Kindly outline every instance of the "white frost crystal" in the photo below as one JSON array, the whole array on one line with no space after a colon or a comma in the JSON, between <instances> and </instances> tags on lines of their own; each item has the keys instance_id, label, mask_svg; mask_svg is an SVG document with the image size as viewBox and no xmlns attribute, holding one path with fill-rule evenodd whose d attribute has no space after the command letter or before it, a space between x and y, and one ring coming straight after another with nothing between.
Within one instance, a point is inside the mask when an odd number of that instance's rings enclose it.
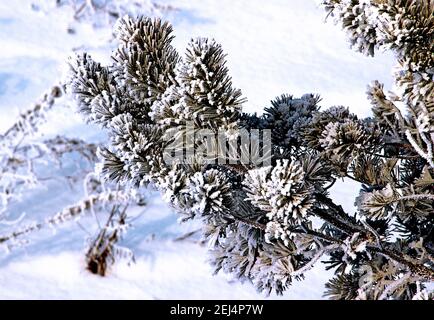
<instances>
[{"instance_id":1,"label":"white frost crystal","mask_svg":"<svg viewBox=\"0 0 434 320\"><path fill-rule=\"evenodd\" d=\"M193 211L200 215L208 212L215 213L223 212L226 208L224 204L227 202L230 196L231 185L230 183L223 173L215 169L211 169L204 172L196 172L193 176L188 179L187 186L188 192L194 200Z\"/></svg>"},{"instance_id":2,"label":"white frost crystal","mask_svg":"<svg viewBox=\"0 0 434 320\"><path fill-rule=\"evenodd\" d=\"M267 236L269 239L274 238L280 238L287 243L289 235L288 229L291 225L298 224L304 221L308 214L309 210L312 206L313 202L310 196L310 190L304 185L304 178L305 174L299 162L286 160L278 160L275 167L270 166L249 171L244 183L248 195L247 200L251 201L257 207L268 212L267 217L270 221L267 225Z\"/></svg>"}]
</instances>

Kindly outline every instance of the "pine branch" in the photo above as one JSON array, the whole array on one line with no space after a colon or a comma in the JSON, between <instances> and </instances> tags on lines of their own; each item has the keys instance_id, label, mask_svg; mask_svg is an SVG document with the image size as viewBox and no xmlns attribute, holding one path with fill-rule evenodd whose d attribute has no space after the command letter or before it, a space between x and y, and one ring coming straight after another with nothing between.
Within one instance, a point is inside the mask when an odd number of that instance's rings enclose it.
<instances>
[{"instance_id":1,"label":"pine branch","mask_svg":"<svg viewBox=\"0 0 434 320\"><path fill-rule=\"evenodd\" d=\"M427 267L422 264L417 264L411 261L402 253L397 253L382 247L379 248L377 243L377 246L369 245L369 248L378 253L392 259L397 262L408 267L412 273L421 277L424 279L434 280L434 270ZM358 232L362 232L369 238L378 240L378 235L372 233L372 231L364 227L363 225L359 226L348 220L346 223L329 214L325 210L317 209L314 211L318 216L342 231L350 235ZM341 206L337 206L329 199L320 193L317 197L319 199L335 210L335 212L339 212L342 217L346 215ZM429 194L427 198L431 199L432 198ZM399 199L403 200L404 196ZM422 199L424 195L420 195ZM409 199L413 199L410 195Z\"/></svg>"},{"instance_id":2,"label":"pine branch","mask_svg":"<svg viewBox=\"0 0 434 320\"><path fill-rule=\"evenodd\" d=\"M349 32L351 44L366 54L373 55L376 48L389 44L401 56L405 75L399 75L405 83L404 96L387 98L381 84L375 82L368 93L374 108L374 118L360 119L344 107L333 107L322 112L317 105L319 98L311 94L296 98L285 94L272 101L264 116L247 116L241 112L241 91L233 88L221 46L214 41L199 38L189 44L183 61L171 45L172 26L159 20L124 18L117 32L121 47L114 53L112 65L104 67L82 55L73 71L72 88L89 120L102 125L111 135L110 147L102 149L103 165L101 171L107 178L137 187L151 183L156 185L175 208L189 218L197 217L205 221L206 234L212 243L215 269L234 273L238 278L251 280L259 290L281 293L290 285L293 276L297 277L310 268L325 254L329 252L329 262L338 268L337 273L348 267L351 273L346 277L337 277L330 285L333 297L350 298L359 297L357 283L362 277L357 268L369 264L386 280L395 279L407 271L411 273L410 281L427 281L433 278L430 251L407 250L416 247L413 239L420 239L419 248L433 246L430 236L432 203L431 173L426 167L432 157L430 99L432 85L427 84L430 56L426 46L418 50L411 36L426 35L433 21L427 6L415 1L406 2L402 0L382 2L324 0L327 10L338 18ZM257 168L246 164L210 165L203 160L203 154L188 153L188 161L173 164L165 162L166 140L185 135L190 122L194 124L194 132L207 129L211 135L223 129L225 137L237 139L239 127L271 129L270 165ZM337 178L345 176L362 184L362 189L356 201L358 208L357 216L348 214L326 194ZM393 241L389 238L393 217L401 221L409 235ZM409 105L409 115L404 116L393 102L399 99ZM366 297L379 297L383 283L367 289ZM318 230L312 230L312 217L319 217L325 224ZM205 139L186 143L198 149L206 146ZM187 147L179 142L171 151L184 154ZM414 138L409 131L405 133L415 123L417 132ZM413 33L402 30L404 25L411 26ZM413 66L420 68L416 77L412 70ZM415 9L423 9L420 15L415 18ZM380 13L378 22L371 18ZM230 160L239 160L231 153Z\"/></svg>"},{"instance_id":3,"label":"pine branch","mask_svg":"<svg viewBox=\"0 0 434 320\"><path fill-rule=\"evenodd\" d=\"M413 275L420 277L421 279L425 279L429 281L434 281L434 270L422 264L418 264L413 262L402 253L400 253L387 249L383 248L379 248L376 246L368 246L371 250L377 253L393 260L407 267Z\"/></svg>"}]
</instances>

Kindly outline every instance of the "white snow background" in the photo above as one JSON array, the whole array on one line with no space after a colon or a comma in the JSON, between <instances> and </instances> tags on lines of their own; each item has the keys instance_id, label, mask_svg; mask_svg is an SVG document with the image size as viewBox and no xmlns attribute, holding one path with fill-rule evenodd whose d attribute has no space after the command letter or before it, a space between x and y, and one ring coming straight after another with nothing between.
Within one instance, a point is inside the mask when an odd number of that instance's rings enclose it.
<instances>
[{"instance_id":1,"label":"white snow background","mask_svg":"<svg viewBox=\"0 0 434 320\"><path fill-rule=\"evenodd\" d=\"M275 97L283 93L299 96L305 93L319 93L322 97L321 106L344 105L360 116L370 115L370 107L365 94L367 84L376 79L390 89L392 85L391 69L395 63L393 56L381 54L371 59L350 50L343 31L331 21L325 22L325 13L314 0L166 0L159 3L169 3L179 9L166 17L174 26L176 47L182 53L191 37L212 37L224 47L234 84L248 100L243 110L260 112ZM85 269L84 258L85 239L92 231L93 217L80 221L86 231L73 222L60 226L55 232L45 231L32 235L30 245L14 249L10 254L0 253L0 299L264 299L264 295L256 293L250 284L240 284L224 274L213 276L206 260L206 248L193 241L173 241L178 237L199 227L193 223L178 225L176 214L162 201L157 193L150 191L147 208L135 217L133 228L127 234L122 244L135 251L136 263L129 266L122 263L116 264L106 277L92 275ZM31 9L31 0L0 0L0 133L8 128L20 112L28 107L64 73L66 59L74 48L85 46L96 60L109 61L110 50L105 41L107 33L83 26L75 36L66 32L66 17L68 12L59 10L49 15ZM33 221L51 214L81 198L82 194L66 185L53 185L44 190L35 190L14 207L14 216L26 212L25 221ZM98 128L84 124L80 116L69 109L58 109L42 129L47 137L59 134L98 142L103 136ZM308 272L304 281L296 282L282 297L270 296L271 299L321 299L325 284L330 275L320 263ZM354 198L360 186L346 181L337 183L331 192L346 211L352 211Z\"/></svg>"}]
</instances>

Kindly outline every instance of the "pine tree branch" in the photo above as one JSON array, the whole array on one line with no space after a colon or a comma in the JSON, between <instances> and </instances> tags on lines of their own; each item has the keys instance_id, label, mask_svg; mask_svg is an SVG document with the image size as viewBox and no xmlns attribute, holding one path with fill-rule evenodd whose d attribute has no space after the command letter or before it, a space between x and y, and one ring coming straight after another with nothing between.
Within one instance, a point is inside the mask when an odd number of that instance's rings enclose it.
<instances>
[{"instance_id":1,"label":"pine tree branch","mask_svg":"<svg viewBox=\"0 0 434 320\"><path fill-rule=\"evenodd\" d=\"M408 267L412 274L413 274L429 281L434 281L434 270L422 264L417 264L411 261L402 253L398 253L394 251L384 248L380 248L377 246L368 246L368 248L377 253L393 260L399 263Z\"/></svg>"},{"instance_id":2,"label":"pine tree branch","mask_svg":"<svg viewBox=\"0 0 434 320\"><path fill-rule=\"evenodd\" d=\"M434 195L432 194L412 194L414 195L402 196L393 201L394 202L396 202L404 200L420 200L424 199L426 200L430 200L434 201Z\"/></svg>"},{"instance_id":3,"label":"pine tree branch","mask_svg":"<svg viewBox=\"0 0 434 320\"><path fill-rule=\"evenodd\" d=\"M385 256L409 268L411 272L425 279L434 280L434 270L427 267L422 264L417 264L411 261L401 253L397 253L385 248L383 248L377 244L377 246L369 246L373 251ZM314 210L318 216L342 231L350 235L356 232L362 232L369 238L377 240L377 236L363 226L355 224L348 219L347 221L343 221L332 215L331 215L325 210L319 208ZM334 204L332 200L321 194L317 194L317 199L322 200L325 204L331 208L341 216L346 215L341 206Z\"/></svg>"}]
</instances>

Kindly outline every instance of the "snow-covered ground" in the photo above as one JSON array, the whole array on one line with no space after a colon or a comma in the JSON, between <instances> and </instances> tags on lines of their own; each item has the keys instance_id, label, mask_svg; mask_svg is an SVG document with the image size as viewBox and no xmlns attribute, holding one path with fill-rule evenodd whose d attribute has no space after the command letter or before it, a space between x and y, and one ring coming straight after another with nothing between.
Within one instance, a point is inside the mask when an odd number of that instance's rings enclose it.
<instances>
[{"instance_id":1,"label":"snow-covered ground","mask_svg":"<svg viewBox=\"0 0 434 320\"><path fill-rule=\"evenodd\" d=\"M365 95L366 85L376 78L391 88L391 70L394 63L393 57L384 55L369 59L349 49L343 32L331 22L325 23L325 13L314 0L275 0L271 1L251 0L166 0L161 2L179 8L166 17L175 26L175 45L182 53L189 38L200 36L214 38L223 45L235 86L240 88L248 100L244 110L260 112L277 94L288 93L298 96L308 92L318 93L323 97L322 106L345 105L358 115L367 116L371 109ZM0 253L0 299L20 298L167 299L260 299L265 297L256 293L251 285L236 283L223 274L213 276L206 261L206 248L193 240L174 241L178 237L199 227L194 224L177 224L177 215L166 206L155 192L150 192L146 209L136 217L133 229L128 232L123 244L135 251L136 263L129 266L119 262L105 278L89 274L84 267L84 240L94 227L94 218L86 218L77 223L64 224L56 232L44 231L31 237L31 243L8 254ZM25 109L62 76L66 59L73 48L85 46L96 59L108 60L110 52L106 41L107 33L84 26L74 35L67 34L65 22L68 12L60 11L47 17L44 13L31 10L29 0L12 1L0 0L0 133L9 126L21 110ZM53 184L46 189L29 195L15 208L17 217L24 210L29 221L43 217L80 198L81 194L65 185ZM87 139L100 139L100 130L83 123L80 117L67 109L60 109L43 129L46 135L60 134ZM281 299L320 299L329 275L320 264L307 273L304 281L295 283ZM342 183L337 183L332 192L346 210L352 211L355 192L359 186L342 188Z\"/></svg>"}]
</instances>

